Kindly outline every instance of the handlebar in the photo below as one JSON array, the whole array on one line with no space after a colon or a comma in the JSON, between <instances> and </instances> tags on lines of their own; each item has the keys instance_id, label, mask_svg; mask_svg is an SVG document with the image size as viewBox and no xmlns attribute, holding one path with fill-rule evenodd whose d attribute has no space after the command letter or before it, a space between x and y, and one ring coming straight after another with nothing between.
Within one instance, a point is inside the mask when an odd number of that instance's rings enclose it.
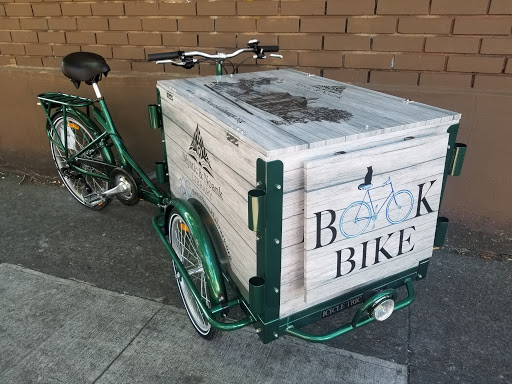
<instances>
[{"instance_id":1,"label":"handlebar","mask_svg":"<svg viewBox=\"0 0 512 384\"><path fill-rule=\"evenodd\" d=\"M248 48L239 49L229 54L222 53L214 54L210 54L199 51L190 51L188 52L178 51L162 53L148 54L148 61L153 61L157 63L169 63L176 65L184 66L186 68L191 68L197 61L194 56L202 57L210 60L214 60L222 63L224 61L232 58L246 52L254 52L254 58L261 59L265 59L265 52L278 52L280 47L276 45L268 46L259 46L259 41L255 40L250 40L248 44ZM180 59L180 61L173 61L173 59ZM281 57L278 55L272 55L275 56Z\"/></svg>"},{"instance_id":2,"label":"handlebar","mask_svg":"<svg viewBox=\"0 0 512 384\"><path fill-rule=\"evenodd\" d=\"M174 52L160 53L148 54L148 61L155 61L166 60L175 59L179 57L184 52L178 51Z\"/></svg>"}]
</instances>

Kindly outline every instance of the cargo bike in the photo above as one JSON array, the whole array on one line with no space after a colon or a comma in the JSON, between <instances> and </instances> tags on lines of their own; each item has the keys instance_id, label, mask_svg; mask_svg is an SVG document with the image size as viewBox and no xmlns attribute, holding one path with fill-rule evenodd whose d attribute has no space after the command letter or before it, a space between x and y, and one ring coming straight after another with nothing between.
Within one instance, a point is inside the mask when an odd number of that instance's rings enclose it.
<instances>
[{"instance_id":1,"label":"cargo bike","mask_svg":"<svg viewBox=\"0 0 512 384\"><path fill-rule=\"evenodd\" d=\"M327 341L376 320L381 321L415 300L413 282L425 278L433 247L443 245L448 219L437 216L447 176L460 174L466 146L455 142L460 114L289 69L238 74L237 66L230 60L243 53L258 61L280 50L277 46L263 46L251 39L247 47L228 54L210 54L198 51L149 54L149 61L191 68L205 60L215 61L216 76L157 81L157 104L148 106L150 126L161 131L164 159L155 163L155 179L146 174L128 152L112 120L97 83L111 70L101 55L83 52L72 53L62 60L62 71L78 89L82 81L94 87L95 100L54 91L37 96L47 118L46 127L53 159L64 185L78 202L91 209L103 209L115 197L124 204L133 205L144 199L160 209L152 223L171 257L178 287L192 325L203 338L212 339L220 330L229 332L252 324L265 344L287 334L314 342ZM323 334L311 334L302 327L351 308L349 321ZM232 307L241 308L235 321L225 317Z\"/></svg>"}]
</instances>

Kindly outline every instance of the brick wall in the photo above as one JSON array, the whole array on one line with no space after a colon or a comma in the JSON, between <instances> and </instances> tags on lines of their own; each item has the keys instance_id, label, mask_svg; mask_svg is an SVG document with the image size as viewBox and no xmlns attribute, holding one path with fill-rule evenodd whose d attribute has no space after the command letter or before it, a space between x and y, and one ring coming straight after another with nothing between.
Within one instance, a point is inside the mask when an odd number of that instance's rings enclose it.
<instances>
[{"instance_id":1,"label":"brick wall","mask_svg":"<svg viewBox=\"0 0 512 384\"><path fill-rule=\"evenodd\" d=\"M160 51L244 47L249 38L256 37L264 44L280 44L284 60L266 59L259 68L294 67L331 78L358 83L408 85L506 90L512 88L512 0L326 0L237 1L229 0L207 1L106 1L0 0L0 66L58 67L63 56L77 50L96 52L104 56L114 71L159 72L184 72L182 68L160 66L143 61L147 54ZM196 74L212 74L212 65L193 69ZM253 60L244 70L253 70Z\"/></svg>"}]
</instances>

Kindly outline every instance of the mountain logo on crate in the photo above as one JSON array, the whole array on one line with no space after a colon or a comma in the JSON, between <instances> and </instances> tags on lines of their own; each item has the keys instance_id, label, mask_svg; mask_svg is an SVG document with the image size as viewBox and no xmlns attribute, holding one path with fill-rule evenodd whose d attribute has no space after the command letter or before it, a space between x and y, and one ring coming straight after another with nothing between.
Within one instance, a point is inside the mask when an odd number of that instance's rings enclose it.
<instances>
[{"instance_id":1,"label":"mountain logo on crate","mask_svg":"<svg viewBox=\"0 0 512 384\"><path fill-rule=\"evenodd\" d=\"M194 134L193 139L188 151L188 155L192 157L209 175L213 177L212 170L210 162L208 158L207 152L202 139L199 127L197 124L196 129Z\"/></svg>"}]
</instances>

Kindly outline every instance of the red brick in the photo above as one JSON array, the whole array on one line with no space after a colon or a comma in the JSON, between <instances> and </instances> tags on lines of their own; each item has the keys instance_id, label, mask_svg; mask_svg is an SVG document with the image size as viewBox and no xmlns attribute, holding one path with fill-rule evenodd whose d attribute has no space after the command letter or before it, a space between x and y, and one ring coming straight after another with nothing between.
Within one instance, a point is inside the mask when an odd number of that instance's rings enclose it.
<instances>
[{"instance_id":1,"label":"red brick","mask_svg":"<svg viewBox=\"0 0 512 384\"><path fill-rule=\"evenodd\" d=\"M120 73L125 72L131 72L131 60L109 60L108 64L112 72Z\"/></svg>"},{"instance_id":2,"label":"red brick","mask_svg":"<svg viewBox=\"0 0 512 384\"><path fill-rule=\"evenodd\" d=\"M10 42L12 41L11 34L9 31L0 31L0 42Z\"/></svg>"},{"instance_id":3,"label":"red brick","mask_svg":"<svg viewBox=\"0 0 512 384\"><path fill-rule=\"evenodd\" d=\"M269 16L278 15L279 10L278 9L279 1L255 1L251 2L245 1L237 1L237 15L262 16Z\"/></svg>"},{"instance_id":4,"label":"red brick","mask_svg":"<svg viewBox=\"0 0 512 384\"><path fill-rule=\"evenodd\" d=\"M66 32L66 39L67 43L76 44L94 44L96 43L96 39L95 34L94 32Z\"/></svg>"},{"instance_id":5,"label":"red brick","mask_svg":"<svg viewBox=\"0 0 512 384\"><path fill-rule=\"evenodd\" d=\"M420 14L429 14L429 4L430 0L379 0L377 4L377 14L394 14L399 15L403 14L407 15Z\"/></svg>"},{"instance_id":6,"label":"red brick","mask_svg":"<svg viewBox=\"0 0 512 384\"><path fill-rule=\"evenodd\" d=\"M36 32L24 31L12 31L11 34L13 43L14 42L38 43L37 33Z\"/></svg>"},{"instance_id":7,"label":"red brick","mask_svg":"<svg viewBox=\"0 0 512 384\"><path fill-rule=\"evenodd\" d=\"M196 15L196 2L188 2L186 3L160 3L160 8L159 13L160 15L181 16L192 16Z\"/></svg>"},{"instance_id":8,"label":"red brick","mask_svg":"<svg viewBox=\"0 0 512 384\"><path fill-rule=\"evenodd\" d=\"M226 18L222 17L215 20L215 30L218 32L248 32L256 30L256 21L253 17L233 18Z\"/></svg>"},{"instance_id":9,"label":"red brick","mask_svg":"<svg viewBox=\"0 0 512 384\"><path fill-rule=\"evenodd\" d=\"M48 28L47 18L22 18L21 20L20 18L21 29L26 30L47 30Z\"/></svg>"},{"instance_id":10,"label":"red brick","mask_svg":"<svg viewBox=\"0 0 512 384\"><path fill-rule=\"evenodd\" d=\"M109 45L109 44L116 45L126 45L128 44L128 40L127 33L125 32L116 32L112 31L112 32L108 31L110 32L98 32L96 35L98 44L102 44Z\"/></svg>"},{"instance_id":11,"label":"red brick","mask_svg":"<svg viewBox=\"0 0 512 384\"><path fill-rule=\"evenodd\" d=\"M98 54L107 59L109 59L113 57L112 52L112 47L105 45L82 45L81 48L82 52L90 52Z\"/></svg>"},{"instance_id":12,"label":"red brick","mask_svg":"<svg viewBox=\"0 0 512 384\"><path fill-rule=\"evenodd\" d=\"M33 4L32 7L34 16L59 16L62 14L61 11L60 4Z\"/></svg>"},{"instance_id":13,"label":"red brick","mask_svg":"<svg viewBox=\"0 0 512 384\"><path fill-rule=\"evenodd\" d=\"M42 60L43 66L49 68L60 68L62 60L60 58L52 57L43 57Z\"/></svg>"},{"instance_id":14,"label":"red brick","mask_svg":"<svg viewBox=\"0 0 512 384\"><path fill-rule=\"evenodd\" d=\"M311 15L325 15L325 0L293 0L289 1L281 0L281 15L286 16Z\"/></svg>"},{"instance_id":15,"label":"red brick","mask_svg":"<svg viewBox=\"0 0 512 384\"><path fill-rule=\"evenodd\" d=\"M49 18L48 21L48 28L51 30L76 30L77 28L77 23L75 18Z\"/></svg>"},{"instance_id":16,"label":"red brick","mask_svg":"<svg viewBox=\"0 0 512 384\"><path fill-rule=\"evenodd\" d=\"M302 34L289 35L283 35L279 37L279 45L281 49L302 50L322 50L322 35Z\"/></svg>"},{"instance_id":17,"label":"red brick","mask_svg":"<svg viewBox=\"0 0 512 384\"><path fill-rule=\"evenodd\" d=\"M353 17L348 19L347 32L354 33L396 33L397 17L381 16L377 16L375 17Z\"/></svg>"},{"instance_id":18,"label":"red brick","mask_svg":"<svg viewBox=\"0 0 512 384\"><path fill-rule=\"evenodd\" d=\"M484 89L497 90L510 91L512 88L512 77L508 76L496 76L480 75L476 74L475 79L473 87L477 89Z\"/></svg>"},{"instance_id":19,"label":"red brick","mask_svg":"<svg viewBox=\"0 0 512 384\"><path fill-rule=\"evenodd\" d=\"M0 43L0 53L3 55L25 55L25 48L24 44L23 44L2 43L1 45Z\"/></svg>"},{"instance_id":20,"label":"red brick","mask_svg":"<svg viewBox=\"0 0 512 384\"><path fill-rule=\"evenodd\" d=\"M364 35L347 35L326 35L324 38L324 49L327 50L352 51L365 51L370 50L370 36Z\"/></svg>"},{"instance_id":21,"label":"red brick","mask_svg":"<svg viewBox=\"0 0 512 384\"><path fill-rule=\"evenodd\" d=\"M60 43L64 44L66 43L65 34L64 32L38 32L38 39L40 43Z\"/></svg>"},{"instance_id":22,"label":"red brick","mask_svg":"<svg viewBox=\"0 0 512 384\"><path fill-rule=\"evenodd\" d=\"M432 0L431 7L431 14L486 14L489 0L466 0L462 1L458 0Z\"/></svg>"},{"instance_id":23,"label":"red brick","mask_svg":"<svg viewBox=\"0 0 512 384\"><path fill-rule=\"evenodd\" d=\"M477 53L479 48L480 43L480 39L475 37L427 37L426 39L425 52L442 52L465 53Z\"/></svg>"},{"instance_id":24,"label":"red brick","mask_svg":"<svg viewBox=\"0 0 512 384\"><path fill-rule=\"evenodd\" d=\"M19 57L16 57L16 62L18 66L37 67L42 67L42 61L40 57L21 56L17 56Z\"/></svg>"},{"instance_id":25,"label":"red brick","mask_svg":"<svg viewBox=\"0 0 512 384\"><path fill-rule=\"evenodd\" d=\"M504 58L493 57L471 56L450 56L448 60L447 71L464 72L471 72L494 73L501 73L503 69L504 65Z\"/></svg>"},{"instance_id":26,"label":"red brick","mask_svg":"<svg viewBox=\"0 0 512 384\"><path fill-rule=\"evenodd\" d=\"M299 18L259 18L257 21L257 28L258 32L299 32Z\"/></svg>"},{"instance_id":27,"label":"red brick","mask_svg":"<svg viewBox=\"0 0 512 384\"><path fill-rule=\"evenodd\" d=\"M446 34L450 33L452 25L453 19L449 17L431 16L426 16L416 17L410 16L412 17L400 17L398 25L398 33L418 33L441 34Z\"/></svg>"},{"instance_id":28,"label":"red brick","mask_svg":"<svg viewBox=\"0 0 512 384\"><path fill-rule=\"evenodd\" d=\"M481 48L479 53L488 54L512 54L512 39L508 38L483 38Z\"/></svg>"},{"instance_id":29,"label":"red brick","mask_svg":"<svg viewBox=\"0 0 512 384\"><path fill-rule=\"evenodd\" d=\"M180 48L181 47L188 46L190 47L197 46L197 35L193 33L183 33L180 32L176 33L162 33L163 41L163 45L166 47ZM165 51L160 50L159 52ZM168 49L171 50L173 49Z\"/></svg>"},{"instance_id":30,"label":"red brick","mask_svg":"<svg viewBox=\"0 0 512 384\"><path fill-rule=\"evenodd\" d=\"M129 32L128 35L129 45L140 45L145 46L158 45L162 45L162 37L160 33L152 32Z\"/></svg>"},{"instance_id":31,"label":"red brick","mask_svg":"<svg viewBox=\"0 0 512 384\"><path fill-rule=\"evenodd\" d=\"M502 16L463 16L461 17L456 17L453 34L458 34L492 35L509 35L512 27L512 17Z\"/></svg>"},{"instance_id":32,"label":"red brick","mask_svg":"<svg viewBox=\"0 0 512 384\"><path fill-rule=\"evenodd\" d=\"M15 57L9 56L0 56L0 66L14 66L16 65L16 61Z\"/></svg>"},{"instance_id":33,"label":"red brick","mask_svg":"<svg viewBox=\"0 0 512 384\"><path fill-rule=\"evenodd\" d=\"M146 16L154 16L159 15L159 4L156 2L144 2L133 1L129 2L125 2L125 15Z\"/></svg>"},{"instance_id":34,"label":"red brick","mask_svg":"<svg viewBox=\"0 0 512 384\"><path fill-rule=\"evenodd\" d=\"M131 63L132 69L132 71L137 72L144 72L159 73L163 73L164 71L164 65L159 64L159 65L156 64L152 62L142 62L134 61Z\"/></svg>"},{"instance_id":35,"label":"red brick","mask_svg":"<svg viewBox=\"0 0 512 384\"><path fill-rule=\"evenodd\" d=\"M423 49L424 41L424 37L420 36L412 36L390 35L378 35L373 37L373 41L372 50L379 51L409 52L421 52Z\"/></svg>"},{"instance_id":36,"label":"red brick","mask_svg":"<svg viewBox=\"0 0 512 384\"><path fill-rule=\"evenodd\" d=\"M202 47L228 48L236 48L236 34L230 33L200 33L198 36L199 46Z\"/></svg>"},{"instance_id":37,"label":"red brick","mask_svg":"<svg viewBox=\"0 0 512 384\"><path fill-rule=\"evenodd\" d=\"M437 87L467 88L471 88L472 75L468 74L462 74L440 73L420 73L420 86Z\"/></svg>"},{"instance_id":38,"label":"red brick","mask_svg":"<svg viewBox=\"0 0 512 384\"><path fill-rule=\"evenodd\" d=\"M327 15L373 15L375 10L375 0L327 0Z\"/></svg>"},{"instance_id":39,"label":"red brick","mask_svg":"<svg viewBox=\"0 0 512 384\"><path fill-rule=\"evenodd\" d=\"M342 53L326 52L301 52L299 55L299 66L316 67L332 67L336 68L342 66Z\"/></svg>"},{"instance_id":40,"label":"red brick","mask_svg":"<svg viewBox=\"0 0 512 384\"><path fill-rule=\"evenodd\" d=\"M401 69L408 70L436 71L443 71L445 67L446 61L446 56L442 55L428 54L403 54L395 56L394 69L401 70Z\"/></svg>"},{"instance_id":41,"label":"red brick","mask_svg":"<svg viewBox=\"0 0 512 384\"><path fill-rule=\"evenodd\" d=\"M412 85L417 85L418 81L418 73L414 72L407 72L385 71L370 71L370 84L389 84Z\"/></svg>"},{"instance_id":42,"label":"red brick","mask_svg":"<svg viewBox=\"0 0 512 384\"><path fill-rule=\"evenodd\" d=\"M0 30L19 30L20 28L20 20L16 18L0 18ZM44 19L39 19L37 20L43 22L46 26L46 20ZM21 19L24 20L33 20L31 19ZM25 29L32 29L30 28L22 28Z\"/></svg>"},{"instance_id":43,"label":"red brick","mask_svg":"<svg viewBox=\"0 0 512 384\"><path fill-rule=\"evenodd\" d=\"M202 32L214 32L214 19L210 18L183 18L178 20L178 28L180 31L191 32L189 31ZM233 30L228 28L227 30L216 29L219 31L229 31Z\"/></svg>"},{"instance_id":44,"label":"red brick","mask_svg":"<svg viewBox=\"0 0 512 384\"><path fill-rule=\"evenodd\" d=\"M77 24L78 30L85 31L104 31L109 29L109 27L107 19L102 17L101 18L95 17L90 17L86 18L77 18Z\"/></svg>"},{"instance_id":45,"label":"red brick","mask_svg":"<svg viewBox=\"0 0 512 384\"><path fill-rule=\"evenodd\" d=\"M80 52L80 46L71 45L67 44L62 44L64 45L53 45L52 47L53 51L53 55L59 57L63 57L71 53L76 52Z\"/></svg>"},{"instance_id":46,"label":"red brick","mask_svg":"<svg viewBox=\"0 0 512 384\"><path fill-rule=\"evenodd\" d=\"M110 30L121 31L138 31L142 30L142 22L140 18L126 17L120 18L108 18L108 27ZM175 28L177 23L174 23Z\"/></svg>"},{"instance_id":47,"label":"red brick","mask_svg":"<svg viewBox=\"0 0 512 384\"><path fill-rule=\"evenodd\" d=\"M33 16L31 4L4 4L5 11L6 15L10 17L17 16Z\"/></svg>"},{"instance_id":48,"label":"red brick","mask_svg":"<svg viewBox=\"0 0 512 384\"><path fill-rule=\"evenodd\" d=\"M244 33L239 33L236 38L237 42L237 48L246 48L249 40L253 39L257 39L261 45L278 45L278 39L277 35L269 34Z\"/></svg>"},{"instance_id":49,"label":"red brick","mask_svg":"<svg viewBox=\"0 0 512 384\"><path fill-rule=\"evenodd\" d=\"M512 2L509 0L492 0L491 6L489 12L489 14L512 14Z\"/></svg>"},{"instance_id":50,"label":"red brick","mask_svg":"<svg viewBox=\"0 0 512 384\"><path fill-rule=\"evenodd\" d=\"M177 20L170 18L142 18L142 27L144 31L172 32L177 31Z\"/></svg>"},{"instance_id":51,"label":"red brick","mask_svg":"<svg viewBox=\"0 0 512 384\"><path fill-rule=\"evenodd\" d=\"M123 3L119 2L104 2L100 3L91 3L92 10L92 14L96 16L120 16L124 15L124 8Z\"/></svg>"},{"instance_id":52,"label":"red brick","mask_svg":"<svg viewBox=\"0 0 512 384\"><path fill-rule=\"evenodd\" d=\"M392 54L376 53L345 53L344 58L344 68L358 68L381 69L391 69L393 56Z\"/></svg>"},{"instance_id":53,"label":"red brick","mask_svg":"<svg viewBox=\"0 0 512 384\"><path fill-rule=\"evenodd\" d=\"M226 1L222 2L218 1L201 1L197 3L197 15L204 16L227 16L236 15L236 6L234 1Z\"/></svg>"},{"instance_id":54,"label":"red brick","mask_svg":"<svg viewBox=\"0 0 512 384\"><path fill-rule=\"evenodd\" d=\"M344 33L346 25L346 18L336 17L304 17L306 18L301 18L300 29L301 32L315 32L338 33Z\"/></svg>"},{"instance_id":55,"label":"red brick","mask_svg":"<svg viewBox=\"0 0 512 384\"><path fill-rule=\"evenodd\" d=\"M359 84L366 84L368 77L368 70L359 70L337 69L324 69L323 73L324 77L343 82Z\"/></svg>"},{"instance_id":56,"label":"red brick","mask_svg":"<svg viewBox=\"0 0 512 384\"><path fill-rule=\"evenodd\" d=\"M113 57L117 59L146 59L145 55L144 48L140 47L113 47Z\"/></svg>"},{"instance_id":57,"label":"red brick","mask_svg":"<svg viewBox=\"0 0 512 384\"><path fill-rule=\"evenodd\" d=\"M62 13L63 15L68 16L88 16L92 15L91 5L87 3L62 3L61 5Z\"/></svg>"},{"instance_id":58,"label":"red brick","mask_svg":"<svg viewBox=\"0 0 512 384\"><path fill-rule=\"evenodd\" d=\"M52 56L53 52L51 46L47 44L26 44L25 47L26 55L29 56Z\"/></svg>"},{"instance_id":59,"label":"red brick","mask_svg":"<svg viewBox=\"0 0 512 384\"><path fill-rule=\"evenodd\" d=\"M505 69L505 73L510 74L512 74L512 60L509 58L507 61L507 65Z\"/></svg>"}]
</instances>

